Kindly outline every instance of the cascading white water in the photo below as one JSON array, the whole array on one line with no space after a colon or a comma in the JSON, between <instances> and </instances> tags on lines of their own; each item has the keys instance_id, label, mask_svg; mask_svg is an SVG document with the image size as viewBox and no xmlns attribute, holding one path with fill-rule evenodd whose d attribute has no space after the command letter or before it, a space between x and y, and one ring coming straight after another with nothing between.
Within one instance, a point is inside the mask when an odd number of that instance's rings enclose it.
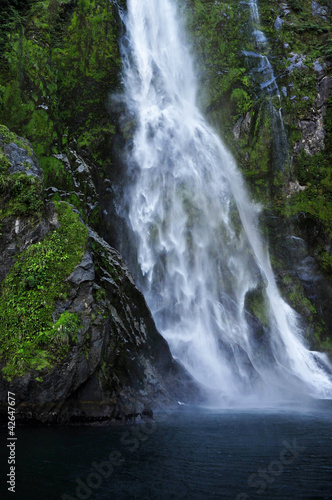
<instances>
[{"instance_id":1,"label":"cascading white water","mask_svg":"<svg viewBox=\"0 0 332 500\"><path fill-rule=\"evenodd\" d=\"M268 45L268 40L260 28L260 19L257 0L249 0L248 4L250 11L249 31L256 51L244 51L253 81L259 85L260 89L259 93L269 96L269 107L272 120L272 125L274 140L274 167L283 170L288 159L288 141L281 111L281 102L280 93L272 66L265 52ZM273 97L277 99L279 109L277 110L272 99Z\"/></svg>"},{"instance_id":2,"label":"cascading white water","mask_svg":"<svg viewBox=\"0 0 332 500\"><path fill-rule=\"evenodd\" d=\"M250 10L250 15L253 26L253 34L255 41L255 43L258 47L263 45L267 43L267 39L264 34L259 28L260 22L260 18L258 9L257 0L249 0L248 3Z\"/></svg>"},{"instance_id":3,"label":"cascading white water","mask_svg":"<svg viewBox=\"0 0 332 500\"><path fill-rule=\"evenodd\" d=\"M126 194L129 211L127 219L135 237L138 262L143 278L137 278L160 331L169 343L173 355L180 360L194 377L217 396L241 400L249 394L279 394L288 389L318 397L332 397L332 384L327 358L322 354L310 352L303 343L296 313L285 303L278 292L268 255L264 248L257 227L258 208L248 198L242 178L231 155L196 107L196 82L178 11L171 0L128 0L128 13L125 18L127 37L122 49L127 107L135 114L137 125L128 159L135 174ZM250 298L260 304L259 320L247 311Z\"/></svg>"}]
</instances>

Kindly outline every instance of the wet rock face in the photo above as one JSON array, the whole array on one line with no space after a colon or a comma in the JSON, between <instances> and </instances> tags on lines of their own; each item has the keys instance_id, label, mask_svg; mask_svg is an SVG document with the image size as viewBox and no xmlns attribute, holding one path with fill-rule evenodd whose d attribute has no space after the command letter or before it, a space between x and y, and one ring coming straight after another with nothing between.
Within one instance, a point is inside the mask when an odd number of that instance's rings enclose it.
<instances>
[{"instance_id":1,"label":"wet rock face","mask_svg":"<svg viewBox=\"0 0 332 500\"><path fill-rule=\"evenodd\" d=\"M322 6L317 2L313 0L312 3L312 14L315 16L322 18L323 20L327 20L327 16L326 18L327 12L327 8L323 6Z\"/></svg>"},{"instance_id":2,"label":"wet rock face","mask_svg":"<svg viewBox=\"0 0 332 500\"><path fill-rule=\"evenodd\" d=\"M39 166L36 157L29 155L25 149L21 148L13 142L4 147L4 152L6 156L11 164L9 171L10 174L21 172L38 177L43 178L43 172Z\"/></svg>"},{"instance_id":3,"label":"wet rock face","mask_svg":"<svg viewBox=\"0 0 332 500\"><path fill-rule=\"evenodd\" d=\"M2 223L2 234L0 240L0 282L5 278L14 262L14 258L17 253L23 251L32 244L42 240L49 231L57 225L57 220L53 202L45 206L46 208L45 218L35 225L30 217L21 217L5 219Z\"/></svg>"},{"instance_id":4,"label":"wet rock face","mask_svg":"<svg viewBox=\"0 0 332 500\"><path fill-rule=\"evenodd\" d=\"M79 285L84 282L93 281L95 277L95 274L93 262L91 254L87 251L84 256L82 261L79 266L77 266L74 272L68 277L68 281L70 281L74 285Z\"/></svg>"},{"instance_id":5,"label":"wet rock face","mask_svg":"<svg viewBox=\"0 0 332 500\"><path fill-rule=\"evenodd\" d=\"M249 112L243 117L239 118L239 119L236 123L233 128L233 132L235 141L238 143L239 140L241 135L243 135L248 134L250 127L251 121L251 117Z\"/></svg>"},{"instance_id":6,"label":"wet rock face","mask_svg":"<svg viewBox=\"0 0 332 500\"><path fill-rule=\"evenodd\" d=\"M313 350L321 350L320 344L317 339L317 331L322 330L324 338L332 328L332 311L330 306L332 291L331 279L322 272L317 261L318 248L327 246L328 242L322 223L317 219L308 216L303 212L289 221L266 213L264 220L265 225L269 228L269 245L274 257L278 263L274 268L277 284L284 298L301 316L303 330L306 334L306 339Z\"/></svg>"},{"instance_id":7,"label":"wet rock face","mask_svg":"<svg viewBox=\"0 0 332 500\"><path fill-rule=\"evenodd\" d=\"M295 145L294 151L297 153L303 148L307 154L312 155L324 149L325 145L325 139L326 133L324 127L324 119L326 114L328 98L329 98L332 86L332 76L324 76L319 82L317 86L317 95L314 107L310 116L305 120L299 121L298 125L302 132L302 138L300 142Z\"/></svg>"}]
</instances>

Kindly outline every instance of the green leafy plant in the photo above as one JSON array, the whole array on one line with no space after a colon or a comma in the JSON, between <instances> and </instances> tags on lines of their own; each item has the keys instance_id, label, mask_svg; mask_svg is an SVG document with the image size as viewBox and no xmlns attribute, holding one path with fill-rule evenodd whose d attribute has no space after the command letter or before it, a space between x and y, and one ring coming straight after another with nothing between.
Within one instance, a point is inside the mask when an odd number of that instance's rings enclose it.
<instances>
[{"instance_id":1,"label":"green leafy plant","mask_svg":"<svg viewBox=\"0 0 332 500\"><path fill-rule=\"evenodd\" d=\"M248 111L251 107L252 105L252 101L249 95L244 89L240 88L235 88L232 92L231 97L231 101L235 102L236 106L237 114L242 115Z\"/></svg>"}]
</instances>

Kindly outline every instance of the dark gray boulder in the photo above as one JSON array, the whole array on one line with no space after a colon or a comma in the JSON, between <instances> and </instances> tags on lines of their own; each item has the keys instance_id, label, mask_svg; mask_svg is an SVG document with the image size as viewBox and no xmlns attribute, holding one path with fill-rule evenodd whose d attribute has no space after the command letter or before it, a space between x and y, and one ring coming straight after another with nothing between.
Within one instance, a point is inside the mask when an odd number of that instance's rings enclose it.
<instances>
[{"instance_id":1,"label":"dark gray boulder","mask_svg":"<svg viewBox=\"0 0 332 500\"><path fill-rule=\"evenodd\" d=\"M27 151L19 146L13 142L11 142L4 147L4 152L6 156L11 164L9 171L10 174L21 172L38 177L43 178L43 172L38 164L36 157L29 155Z\"/></svg>"}]
</instances>

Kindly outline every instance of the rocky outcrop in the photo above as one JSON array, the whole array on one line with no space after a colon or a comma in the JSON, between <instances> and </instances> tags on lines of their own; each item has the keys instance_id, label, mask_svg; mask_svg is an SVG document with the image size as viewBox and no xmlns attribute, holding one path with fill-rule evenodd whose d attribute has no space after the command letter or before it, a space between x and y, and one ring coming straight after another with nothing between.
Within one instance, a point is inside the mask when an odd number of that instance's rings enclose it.
<instances>
[{"instance_id":1,"label":"rocky outcrop","mask_svg":"<svg viewBox=\"0 0 332 500\"><path fill-rule=\"evenodd\" d=\"M16 394L16 413L18 422L50 424L105 421L110 422L123 422L134 419L151 417L153 408L174 404L178 401L193 401L199 396L198 388L182 366L172 358L168 345L158 332L144 298L135 285L134 280L118 252L112 248L94 231L88 227L85 249L82 253L82 259L65 279L67 285L66 292L59 295L50 318L56 331L52 337L52 344L35 344L36 353L42 349L44 358L53 361L10 376L2 371L0 375L0 415L6 419L8 390ZM22 260L32 246L41 244L64 223L58 213L58 207L65 205L47 202L39 219L27 215L2 217L2 228L0 264L1 281L12 272L13 266L19 255ZM66 335L66 324L61 320L67 317L74 318L78 325L77 332ZM17 150L12 146L3 154L10 162L8 166L10 172L14 162L10 152ZM2 370L10 361L2 350L0 363ZM78 210L65 204L80 219L78 224L85 227ZM39 165L34 163L34 176L40 175ZM66 344L66 350L57 350L56 346L61 342ZM35 285L28 275L27 284L28 290ZM2 323L0 334L6 337L5 327ZM41 334L31 328L30 337ZM20 357L24 358L24 344L22 344ZM51 351L56 353L56 358L48 357ZM31 159L34 155L25 152ZM17 354L12 351L11 359Z\"/></svg>"},{"instance_id":2,"label":"rocky outcrop","mask_svg":"<svg viewBox=\"0 0 332 500\"><path fill-rule=\"evenodd\" d=\"M245 135L248 134L250 127L251 121L251 117L249 112L243 117L239 118L239 119L236 123L233 128L233 129L234 138L236 142L237 144L239 140L241 135Z\"/></svg>"},{"instance_id":3,"label":"rocky outcrop","mask_svg":"<svg viewBox=\"0 0 332 500\"><path fill-rule=\"evenodd\" d=\"M303 148L308 155L313 155L323 150L325 146L325 140L326 132L324 128L324 120L327 108L327 104L330 94L332 86L332 76L324 76L317 85L317 95L314 106L310 115L305 120L301 120L298 122L298 126L302 133L301 141L294 146L294 152L297 153Z\"/></svg>"},{"instance_id":4,"label":"rocky outcrop","mask_svg":"<svg viewBox=\"0 0 332 500\"><path fill-rule=\"evenodd\" d=\"M150 414L153 408L174 404L178 401L193 401L198 395L197 388L187 373L172 357L166 342L157 331L142 294L138 291L129 272L119 254L93 231L89 229L89 247L82 261L68 278L71 285L68 300L57 303L54 313L54 322L65 311L79 313L82 319L77 342L63 360L51 369L28 373L22 377L9 381L1 380L0 399L5 402L8 390L16 394L18 420L33 423L70 423L99 421L120 422Z\"/></svg>"},{"instance_id":5,"label":"rocky outcrop","mask_svg":"<svg viewBox=\"0 0 332 500\"><path fill-rule=\"evenodd\" d=\"M313 0L312 1L312 14L315 16L321 17L323 20L327 21L327 16L326 18L328 8L324 6L322 6L317 2Z\"/></svg>"},{"instance_id":6,"label":"rocky outcrop","mask_svg":"<svg viewBox=\"0 0 332 500\"><path fill-rule=\"evenodd\" d=\"M297 193L305 190L306 187L300 185L298 180L297 179L293 182L289 182L288 189L287 198L289 198L295 193Z\"/></svg>"},{"instance_id":7,"label":"rocky outcrop","mask_svg":"<svg viewBox=\"0 0 332 500\"><path fill-rule=\"evenodd\" d=\"M1 222L0 253L0 283L5 278L14 262L15 255L25 250L30 246L35 243L42 240L49 231L56 227L57 221L56 214L53 203L45 206L45 217L40 221L36 223L32 217L24 216L5 218Z\"/></svg>"},{"instance_id":8,"label":"rocky outcrop","mask_svg":"<svg viewBox=\"0 0 332 500\"><path fill-rule=\"evenodd\" d=\"M9 169L10 174L21 172L42 178L43 176L43 172L39 166L37 162L37 157L31 155L23 148L13 142L12 142L4 146L4 152L7 158L11 165Z\"/></svg>"}]
</instances>

